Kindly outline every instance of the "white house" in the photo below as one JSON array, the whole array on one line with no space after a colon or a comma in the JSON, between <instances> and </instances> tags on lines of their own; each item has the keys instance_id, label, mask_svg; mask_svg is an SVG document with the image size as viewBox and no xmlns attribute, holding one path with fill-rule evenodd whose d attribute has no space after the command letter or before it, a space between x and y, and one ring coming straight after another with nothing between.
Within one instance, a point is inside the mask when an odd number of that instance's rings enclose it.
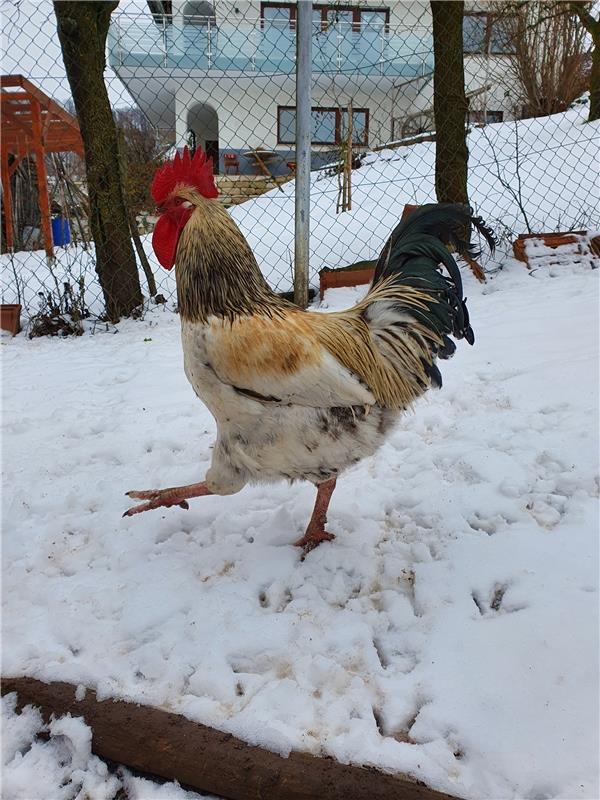
<instances>
[{"instance_id":1,"label":"white house","mask_svg":"<svg viewBox=\"0 0 600 800\"><path fill-rule=\"evenodd\" d=\"M276 175L285 173L294 157L296 3L292 0L176 0L141 3L114 15L109 38L109 59L112 67L154 126L173 133L177 144L193 139L211 154L222 172L225 154L236 156L241 172L258 172L257 160L244 154L257 148L270 153L269 170ZM313 167L334 159L348 122L348 104L352 102L353 138L356 149L380 146L409 134L431 128L433 51L430 8L428 0L369 0L313 4ZM510 113L501 79L508 46L483 3L471 3L464 24L465 74L473 114L477 121L497 121Z\"/></svg>"}]
</instances>

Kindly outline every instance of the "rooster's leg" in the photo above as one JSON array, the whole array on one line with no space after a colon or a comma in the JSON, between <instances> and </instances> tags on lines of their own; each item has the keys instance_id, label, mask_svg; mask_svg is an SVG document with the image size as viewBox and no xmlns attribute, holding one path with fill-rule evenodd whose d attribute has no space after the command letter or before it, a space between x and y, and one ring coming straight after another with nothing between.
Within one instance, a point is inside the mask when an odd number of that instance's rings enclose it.
<instances>
[{"instance_id":1,"label":"rooster's leg","mask_svg":"<svg viewBox=\"0 0 600 800\"><path fill-rule=\"evenodd\" d=\"M148 501L132 507L124 512L123 516L130 516L160 507L169 507L177 505L183 508L188 508L187 500L194 497L209 495L213 494L207 487L204 482L183 486L161 489L138 491L130 491L126 493L127 497Z\"/></svg>"},{"instance_id":2,"label":"rooster's leg","mask_svg":"<svg viewBox=\"0 0 600 800\"><path fill-rule=\"evenodd\" d=\"M327 519L327 512L331 498L336 485L336 479L334 478L317 485L317 495L312 515L304 536L294 543L295 545L303 548L306 553L318 546L321 542L331 540L336 537L325 530L325 526Z\"/></svg>"}]
</instances>

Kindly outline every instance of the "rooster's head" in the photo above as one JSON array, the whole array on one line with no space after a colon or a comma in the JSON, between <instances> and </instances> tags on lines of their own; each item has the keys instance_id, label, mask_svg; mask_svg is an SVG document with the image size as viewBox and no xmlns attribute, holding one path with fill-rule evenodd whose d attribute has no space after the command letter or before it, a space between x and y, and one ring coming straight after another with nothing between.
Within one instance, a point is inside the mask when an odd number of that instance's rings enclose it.
<instances>
[{"instance_id":1,"label":"rooster's head","mask_svg":"<svg viewBox=\"0 0 600 800\"><path fill-rule=\"evenodd\" d=\"M174 265L178 242L182 231L199 203L203 203L202 198L213 199L219 195L214 181L212 159L208 159L202 149L198 148L192 158L188 150L185 146L182 157L177 152L173 160L167 162L156 172L151 189L152 195L158 206L160 217L154 229L152 240L153 248L160 264L169 271Z\"/></svg>"}]
</instances>

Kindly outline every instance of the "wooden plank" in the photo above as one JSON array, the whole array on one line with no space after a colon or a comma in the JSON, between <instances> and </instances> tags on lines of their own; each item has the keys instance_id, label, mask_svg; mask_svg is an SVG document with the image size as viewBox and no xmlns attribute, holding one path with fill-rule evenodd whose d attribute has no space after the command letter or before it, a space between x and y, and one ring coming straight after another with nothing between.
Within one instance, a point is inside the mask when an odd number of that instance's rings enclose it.
<instances>
[{"instance_id":1,"label":"wooden plank","mask_svg":"<svg viewBox=\"0 0 600 800\"><path fill-rule=\"evenodd\" d=\"M3 205L5 217L6 246L7 250L12 251L14 244L14 228L13 221L12 198L11 186L8 159L8 153L2 153L0 162L1 172L1 177L3 192Z\"/></svg>"},{"instance_id":2,"label":"wooden plank","mask_svg":"<svg viewBox=\"0 0 600 800\"><path fill-rule=\"evenodd\" d=\"M0 76L0 87L18 87L22 85L23 76L18 74L9 74Z\"/></svg>"},{"instance_id":3,"label":"wooden plank","mask_svg":"<svg viewBox=\"0 0 600 800\"><path fill-rule=\"evenodd\" d=\"M3 135L6 136L6 135L17 131L25 133L28 137L32 135L32 128L30 123L31 119L21 117L21 115L11 115L3 119Z\"/></svg>"},{"instance_id":4,"label":"wooden plank","mask_svg":"<svg viewBox=\"0 0 600 800\"><path fill-rule=\"evenodd\" d=\"M401 775L391 775L375 769L343 764L332 759L293 752L286 758L258 747L252 746L233 736L160 709L112 699L99 700L94 691L88 690L82 699L76 699L76 686L66 683L43 683L31 677L3 678L2 693L18 692L20 706L31 704L39 706L46 717L68 713L83 717L92 730L92 751L98 755L142 772L179 782L199 791L209 792L234 800L457 800Z\"/></svg>"},{"instance_id":5,"label":"wooden plank","mask_svg":"<svg viewBox=\"0 0 600 800\"><path fill-rule=\"evenodd\" d=\"M0 77L0 86L10 86L19 85L34 99L38 101L42 106L50 111L56 116L60 118L68 125L79 131L79 126L75 117L73 116L22 75L10 75Z\"/></svg>"},{"instance_id":6,"label":"wooden plank","mask_svg":"<svg viewBox=\"0 0 600 800\"><path fill-rule=\"evenodd\" d=\"M1 153L6 156L10 153L16 155L26 156L30 149L30 140L24 135L19 136L3 136ZM11 175L14 170L15 169L11 169Z\"/></svg>"},{"instance_id":7,"label":"wooden plank","mask_svg":"<svg viewBox=\"0 0 600 800\"><path fill-rule=\"evenodd\" d=\"M580 241L580 237L584 236L588 233L582 229L577 231L540 233L522 234L513 242L513 251L515 258L525 263L529 270L530 267L526 253L526 240L535 239L543 242L544 246L553 249L568 244L574 244Z\"/></svg>"},{"instance_id":8,"label":"wooden plank","mask_svg":"<svg viewBox=\"0 0 600 800\"><path fill-rule=\"evenodd\" d=\"M32 149L35 155L41 223L46 254L50 258L54 256L51 224L51 217L48 187L48 181L45 162L45 155L42 131L41 106L37 100L32 100L33 121L32 119L33 141Z\"/></svg>"},{"instance_id":9,"label":"wooden plank","mask_svg":"<svg viewBox=\"0 0 600 800\"><path fill-rule=\"evenodd\" d=\"M352 287L370 283L374 276L374 268L362 268L364 269L347 270L343 269L320 272L320 298L323 299L326 290L331 288Z\"/></svg>"},{"instance_id":10,"label":"wooden plank","mask_svg":"<svg viewBox=\"0 0 600 800\"><path fill-rule=\"evenodd\" d=\"M5 91L0 92L0 98L3 100L10 100L29 101L29 96L26 92L10 91L12 92Z\"/></svg>"},{"instance_id":11,"label":"wooden plank","mask_svg":"<svg viewBox=\"0 0 600 800\"><path fill-rule=\"evenodd\" d=\"M33 128L37 126L37 121L41 119L39 137L45 152L74 151L83 156L83 144L77 119L70 114L22 75L0 75L0 98L3 115L3 131L2 152L13 152L17 143L12 137L15 128L19 128L25 132L28 138L24 144L22 137L18 140L20 149L25 146L35 152L37 135ZM8 86L23 91L4 91ZM58 139L69 140L69 147L63 142L57 142Z\"/></svg>"}]
</instances>

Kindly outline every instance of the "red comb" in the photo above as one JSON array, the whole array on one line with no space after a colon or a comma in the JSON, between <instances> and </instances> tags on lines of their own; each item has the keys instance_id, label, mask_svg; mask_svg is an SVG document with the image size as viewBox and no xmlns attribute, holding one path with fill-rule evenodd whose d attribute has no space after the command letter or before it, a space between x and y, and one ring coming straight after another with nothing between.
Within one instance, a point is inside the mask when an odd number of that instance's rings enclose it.
<instances>
[{"instance_id":1,"label":"red comb","mask_svg":"<svg viewBox=\"0 0 600 800\"><path fill-rule=\"evenodd\" d=\"M156 173L153 180L151 190L152 195L157 204L163 203L178 183L194 187L206 198L216 198L219 194L214 182L212 158L208 159L199 146L191 159L187 145L183 151L183 157L177 152L173 160L165 163Z\"/></svg>"}]
</instances>

